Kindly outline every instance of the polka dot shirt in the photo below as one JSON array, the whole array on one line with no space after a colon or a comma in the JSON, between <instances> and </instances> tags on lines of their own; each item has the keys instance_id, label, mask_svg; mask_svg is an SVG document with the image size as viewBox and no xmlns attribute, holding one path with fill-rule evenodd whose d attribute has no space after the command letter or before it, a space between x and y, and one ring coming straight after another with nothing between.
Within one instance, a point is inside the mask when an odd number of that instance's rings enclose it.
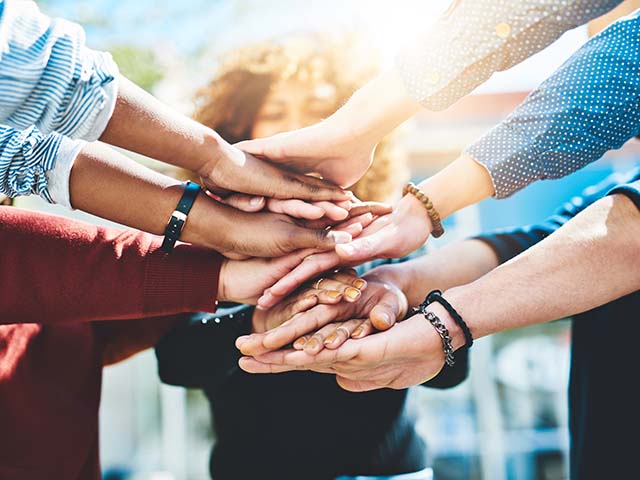
<instances>
[{"instance_id":1,"label":"polka dot shirt","mask_svg":"<svg viewBox=\"0 0 640 480\"><path fill-rule=\"evenodd\" d=\"M563 177L600 158L606 151L620 147L628 140L640 132L640 10L632 15L620 20L590 40L536 90L504 121L467 149L467 153L487 168L491 175L498 198L506 197L537 180Z\"/></svg>"}]
</instances>

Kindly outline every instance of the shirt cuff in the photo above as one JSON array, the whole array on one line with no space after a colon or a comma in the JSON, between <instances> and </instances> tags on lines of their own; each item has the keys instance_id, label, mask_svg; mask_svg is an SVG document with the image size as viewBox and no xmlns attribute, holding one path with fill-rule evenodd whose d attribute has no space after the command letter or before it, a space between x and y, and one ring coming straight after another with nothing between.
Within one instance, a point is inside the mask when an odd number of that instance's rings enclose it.
<instances>
[{"instance_id":1,"label":"shirt cuff","mask_svg":"<svg viewBox=\"0 0 640 480\"><path fill-rule=\"evenodd\" d=\"M59 204L73 210L70 200L70 172L78 155L86 143L79 140L72 140L66 137L62 137L53 167L45 172L49 196L49 200L53 203Z\"/></svg>"},{"instance_id":2,"label":"shirt cuff","mask_svg":"<svg viewBox=\"0 0 640 480\"><path fill-rule=\"evenodd\" d=\"M640 209L640 180L627 184L617 186L609 191L607 195L619 194L623 194L630 198L635 204L638 209Z\"/></svg>"}]
</instances>

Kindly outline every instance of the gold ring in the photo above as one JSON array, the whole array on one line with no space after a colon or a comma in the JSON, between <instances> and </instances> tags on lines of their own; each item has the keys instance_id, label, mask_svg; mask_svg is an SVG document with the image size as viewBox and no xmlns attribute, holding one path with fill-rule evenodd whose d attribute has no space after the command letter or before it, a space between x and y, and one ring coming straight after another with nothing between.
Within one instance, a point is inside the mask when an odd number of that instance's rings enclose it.
<instances>
[{"instance_id":1,"label":"gold ring","mask_svg":"<svg viewBox=\"0 0 640 480\"><path fill-rule=\"evenodd\" d=\"M318 290L320 289L320 285L323 280L325 280L325 278L320 278L313 284L314 289Z\"/></svg>"}]
</instances>

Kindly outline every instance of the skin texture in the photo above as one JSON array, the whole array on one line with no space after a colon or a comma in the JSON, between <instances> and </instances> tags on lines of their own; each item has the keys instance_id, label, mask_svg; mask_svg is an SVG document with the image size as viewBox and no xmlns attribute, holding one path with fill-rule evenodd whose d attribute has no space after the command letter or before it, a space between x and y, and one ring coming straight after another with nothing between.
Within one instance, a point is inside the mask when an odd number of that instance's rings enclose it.
<instances>
[{"instance_id":1,"label":"skin texture","mask_svg":"<svg viewBox=\"0 0 640 480\"><path fill-rule=\"evenodd\" d=\"M606 197L591 205L547 238L512 260L469 283L459 286L447 286L444 296L464 318L475 338L506 330L544 322L583 312L640 289L640 212L627 196L619 194ZM415 315L384 332L359 340L349 340L336 350L324 350L316 355L288 350L282 350L241 359L242 369L255 373L305 369L336 374L338 383L347 390L364 391L385 387L403 388L420 383L436 375L443 366L442 344L433 327L420 315ZM451 332L454 349L464 345L463 335L441 305L435 304L427 308L438 315ZM426 268L401 271L414 287L407 287L410 298L416 295L416 285L425 294L425 279L431 275ZM482 260L475 264L475 272L468 271L458 279L478 273L492 263L490 257L481 254ZM402 264L388 268L402 269ZM572 292L568 296L557 292Z\"/></svg>"}]
</instances>

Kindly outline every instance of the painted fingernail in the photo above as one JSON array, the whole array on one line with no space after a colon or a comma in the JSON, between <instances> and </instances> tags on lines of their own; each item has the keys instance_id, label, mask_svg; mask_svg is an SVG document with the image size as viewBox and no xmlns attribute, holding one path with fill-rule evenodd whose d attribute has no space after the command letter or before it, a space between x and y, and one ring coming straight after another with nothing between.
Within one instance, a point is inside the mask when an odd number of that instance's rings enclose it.
<instances>
[{"instance_id":1,"label":"painted fingernail","mask_svg":"<svg viewBox=\"0 0 640 480\"><path fill-rule=\"evenodd\" d=\"M351 336L354 337L356 337L363 333L364 330L363 327L359 326L353 331Z\"/></svg>"},{"instance_id":2,"label":"painted fingernail","mask_svg":"<svg viewBox=\"0 0 640 480\"><path fill-rule=\"evenodd\" d=\"M361 279L358 279L353 282L354 287L361 290L362 289L367 285L367 282L365 280Z\"/></svg>"},{"instance_id":3,"label":"painted fingernail","mask_svg":"<svg viewBox=\"0 0 640 480\"><path fill-rule=\"evenodd\" d=\"M385 312L380 312L378 315L381 320L387 325L389 325L391 324L391 320L389 315Z\"/></svg>"},{"instance_id":4,"label":"painted fingernail","mask_svg":"<svg viewBox=\"0 0 640 480\"><path fill-rule=\"evenodd\" d=\"M250 205L252 206L256 206L260 205L263 201L263 197L259 196L257 197L252 197L250 201Z\"/></svg>"},{"instance_id":5,"label":"painted fingernail","mask_svg":"<svg viewBox=\"0 0 640 480\"><path fill-rule=\"evenodd\" d=\"M306 300L308 301L317 300L317 296L314 294L310 294L306 296L305 299Z\"/></svg>"},{"instance_id":6,"label":"painted fingernail","mask_svg":"<svg viewBox=\"0 0 640 480\"><path fill-rule=\"evenodd\" d=\"M360 297L361 293L358 289L350 287L345 290L345 294L351 299L354 300Z\"/></svg>"},{"instance_id":7,"label":"painted fingernail","mask_svg":"<svg viewBox=\"0 0 640 480\"><path fill-rule=\"evenodd\" d=\"M313 338L306 342L305 347L308 347L309 349L313 349L319 346L319 341L315 338Z\"/></svg>"},{"instance_id":8,"label":"painted fingernail","mask_svg":"<svg viewBox=\"0 0 640 480\"><path fill-rule=\"evenodd\" d=\"M335 332L333 333L332 333L323 341L324 345L328 345L334 342L338 337L337 333Z\"/></svg>"},{"instance_id":9,"label":"painted fingernail","mask_svg":"<svg viewBox=\"0 0 640 480\"><path fill-rule=\"evenodd\" d=\"M327 294L330 298L335 299L337 299L341 297L343 295L338 291L328 291Z\"/></svg>"},{"instance_id":10,"label":"painted fingernail","mask_svg":"<svg viewBox=\"0 0 640 480\"><path fill-rule=\"evenodd\" d=\"M293 347L296 349L302 349L304 346L306 342L306 339L304 338L299 338L294 342Z\"/></svg>"},{"instance_id":11,"label":"painted fingernail","mask_svg":"<svg viewBox=\"0 0 640 480\"><path fill-rule=\"evenodd\" d=\"M337 244L345 244L351 241L352 239L351 235L349 233L342 231L333 231L328 234L329 239L333 239L333 241Z\"/></svg>"}]
</instances>

